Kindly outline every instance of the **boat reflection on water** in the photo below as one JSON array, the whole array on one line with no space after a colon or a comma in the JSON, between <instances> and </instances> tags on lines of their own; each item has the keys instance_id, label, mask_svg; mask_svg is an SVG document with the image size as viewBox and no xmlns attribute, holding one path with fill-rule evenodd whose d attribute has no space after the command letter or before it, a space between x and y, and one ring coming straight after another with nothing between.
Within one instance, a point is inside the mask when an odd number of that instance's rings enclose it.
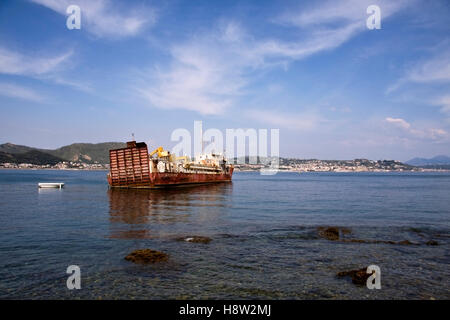
<instances>
[{"instance_id":1,"label":"boat reflection on water","mask_svg":"<svg viewBox=\"0 0 450 320\"><path fill-rule=\"evenodd\" d=\"M204 230L206 226L218 224L225 214L226 208L230 206L230 196L232 189L232 183L213 184L184 187L149 190L150 189L126 189L112 188L108 190L111 234L109 238L130 239L144 239L159 238L171 234L178 234L192 230Z\"/></svg>"}]
</instances>

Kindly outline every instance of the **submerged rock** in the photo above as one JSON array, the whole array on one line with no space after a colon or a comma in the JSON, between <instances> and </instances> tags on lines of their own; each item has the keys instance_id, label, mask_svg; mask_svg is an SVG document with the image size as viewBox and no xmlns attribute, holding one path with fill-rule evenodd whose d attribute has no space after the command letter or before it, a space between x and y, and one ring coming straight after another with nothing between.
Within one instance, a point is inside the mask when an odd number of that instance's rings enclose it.
<instances>
[{"instance_id":1,"label":"submerged rock","mask_svg":"<svg viewBox=\"0 0 450 320\"><path fill-rule=\"evenodd\" d=\"M437 246L438 244L438 242L434 240L430 240L426 242L426 245L433 246Z\"/></svg>"},{"instance_id":2,"label":"submerged rock","mask_svg":"<svg viewBox=\"0 0 450 320\"><path fill-rule=\"evenodd\" d=\"M318 232L319 236L328 240L330 240L334 241L339 240L339 228L337 227L318 227Z\"/></svg>"},{"instance_id":3,"label":"submerged rock","mask_svg":"<svg viewBox=\"0 0 450 320\"><path fill-rule=\"evenodd\" d=\"M356 239L345 239L341 240L342 242L359 243L376 243L373 241L368 240Z\"/></svg>"},{"instance_id":4,"label":"submerged rock","mask_svg":"<svg viewBox=\"0 0 450 320\"><path fill-rule=\"evenodd\" d=\"M341 239L341 235L350 234L352 233L351 229L344 227L340 227L330 226L326 227L322 226L317 228L317 229L319 236L328 240L336 241Z\"/></svg>"},{"instance_id":5,"label":"submerged rock","mask_svg":"<svg viewBox=\"0 0 450 320\"><path fill-rule=\"evenodd\" d=\"M179 241L183 241L197 243L202 243L206 244L210 242L212 239L208 237L202 236L192 236L190 237L184 237L176 239Z\"/></svg>"},{"instance_id":6,"label":"submerged rock","mask_svg":"<svg viewBox=\"0 0 450 320\"><path fill-rule=\"evenodd\" d=\"M380 244L407 245L413 245L416 243L413 243L408 240L399 241L397 242L389 240L372 240L354 239L343 239L342 242L360 243L373 244Z\"/></svg>"},{"instance_id":7,"label":"submerged rock","mask_svg":"<svg viewBox=\"0 0 450 320\"><path fill-rule=\"evenodd\" d=\"M350 234L352 233L351 229L343 227L341 228L340 229L343 235L344 234Z\"/></svg>"},{"instance_id":8,"label":"submerged rock","mask_svg":"<svg viewBox=\"0 0 450 320\"><path fill-rule=\"evenodd\" d=\"M351 243L379 244L407 245L418 245L418 243L413 243L408 240L399 241L385 240L370 240L350 238L343 238L342 235L346 235L352 233L351 229L343 227L328 226L328 227L322 226L317 228L318 233L320 237L328 240L335 241ZM434 245L433 243L428 245Z\"/></svg>"},{"instance_id":9,"label":"submerged rock","mask_svg":"<svg viewBox=\"0 0 450 320\"><path fill-rule=\"evenodd\" d=\"M124 260L130 261L136 263L146 264L149 263L154 263L162 261L167 261L169 256L165 253L159 251L148 249L140 249L132 252L124 258L126 259Z\"/></svg>"},{"instance_id":10,"label":"submerged rock","mask_svg":"<svg viewBox=\"0 0 450 320\"><path fill-rule=\"evenodd\" d=\"M344 271L337 273L338 278L339 277L343 277L350 276L352 280L352 283L359 285L365 285L370 275L371 274L366 273L367 268L362 268L360 269L354 270Z\"/></svg>"}]
</instances>

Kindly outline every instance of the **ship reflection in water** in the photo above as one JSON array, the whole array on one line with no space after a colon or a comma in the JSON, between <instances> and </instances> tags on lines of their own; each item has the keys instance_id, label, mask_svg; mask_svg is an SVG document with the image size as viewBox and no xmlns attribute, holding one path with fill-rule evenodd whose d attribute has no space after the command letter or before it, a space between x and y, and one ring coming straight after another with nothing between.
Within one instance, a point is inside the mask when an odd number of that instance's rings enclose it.
<instances>
[{"instance_id":1,"label":"ship reflection in water","mask_svg":"<svg viewBox=\"0 0 450 320\"><path fill-rule=\"evenodd\" d=\"M147 189L119 189L113 188L108 190L110 221L110 238L123 239L152 239L170 237L188 232L204 233L205 225L209 228L220 225L229 205L229 196L232 190L232 183L219 183L206 185L151 190Z\"/></svg>"}]
</instances>

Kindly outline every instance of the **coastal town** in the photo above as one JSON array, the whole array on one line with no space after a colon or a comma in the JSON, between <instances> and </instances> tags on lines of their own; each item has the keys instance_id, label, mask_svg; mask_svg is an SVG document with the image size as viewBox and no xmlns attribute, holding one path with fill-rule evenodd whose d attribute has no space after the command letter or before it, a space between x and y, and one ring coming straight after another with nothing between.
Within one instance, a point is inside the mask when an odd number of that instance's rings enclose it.
<instances>
[{"instance_id":1,"label":"coastal town","mask_svg":"<svg viewBox=\"0 0 450 320\"><path fill-rule=\"evenodd\" d=\"M63 161L55 164L44 164L18 163L0 163L0 169L42 169L63 170L109 170L109 164L92 163L88 163L67 161Z\"/></svg>"},{"instance_id":2,"label":"coastal town","mask_svg":"<svg viewBox=\"0 0 450 320\"><path fill-rule=\"evenodd\" d=\"M279 171L294 172L379 172L402 171L425 171L426 169L413 166L394 160L371 160L365 159L343 160L330 160L304 159L280 158L278 169ZM261 164L236 164L235 169L239 171L255 171L269 166L265 166Z\"/></svg>"},{"instance_id":3,"label":"coastal town","mask_svg":"<svg viewBox=\"0 0 450 320\"><path fill-rule=\"evenodd\" d=\"M365 159L343 160L327 160L305 159L280 158L277 170L284 172L365 172L416 171L435 171L437 170L427 169L409 165L395 160L369 160ZM95 163L88 163L73 161L65 161L54 164L43 164L17 163L0 163L0 169L41 169L64 170L109 170L109 164ZM254 171L258 171L265 168L269 168L271 166L260 163L244 163L235 161L235 171L249 172Z\"/></svg>"}]
</instances>

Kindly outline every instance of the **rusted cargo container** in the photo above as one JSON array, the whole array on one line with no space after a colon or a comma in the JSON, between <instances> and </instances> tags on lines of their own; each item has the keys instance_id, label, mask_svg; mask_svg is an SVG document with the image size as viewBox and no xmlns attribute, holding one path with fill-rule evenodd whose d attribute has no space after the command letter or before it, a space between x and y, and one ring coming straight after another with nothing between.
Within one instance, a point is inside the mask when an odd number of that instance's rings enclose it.
<instances>
[{"instance_id":1,"label":"rusted cargo container","mask_svg":"<svg viewBox=\"0 0 450 320\"><path fill-rule=\"evenodd\" d=\"M161 147L149 154L147 146L144 142L137 143L134 141L129 141L126 148L110 150L110 172L108 175L108 182L111 187L134 188L158 188L183 185L223 182L231 182L233 171L233 166L226 164L225 158L214 154L202 157L200 161L194 162L188 161L186 157L175 158L170 152L164 151ZM158 155L154 159L152 155Z\"/></svg>"}]
</instances>

